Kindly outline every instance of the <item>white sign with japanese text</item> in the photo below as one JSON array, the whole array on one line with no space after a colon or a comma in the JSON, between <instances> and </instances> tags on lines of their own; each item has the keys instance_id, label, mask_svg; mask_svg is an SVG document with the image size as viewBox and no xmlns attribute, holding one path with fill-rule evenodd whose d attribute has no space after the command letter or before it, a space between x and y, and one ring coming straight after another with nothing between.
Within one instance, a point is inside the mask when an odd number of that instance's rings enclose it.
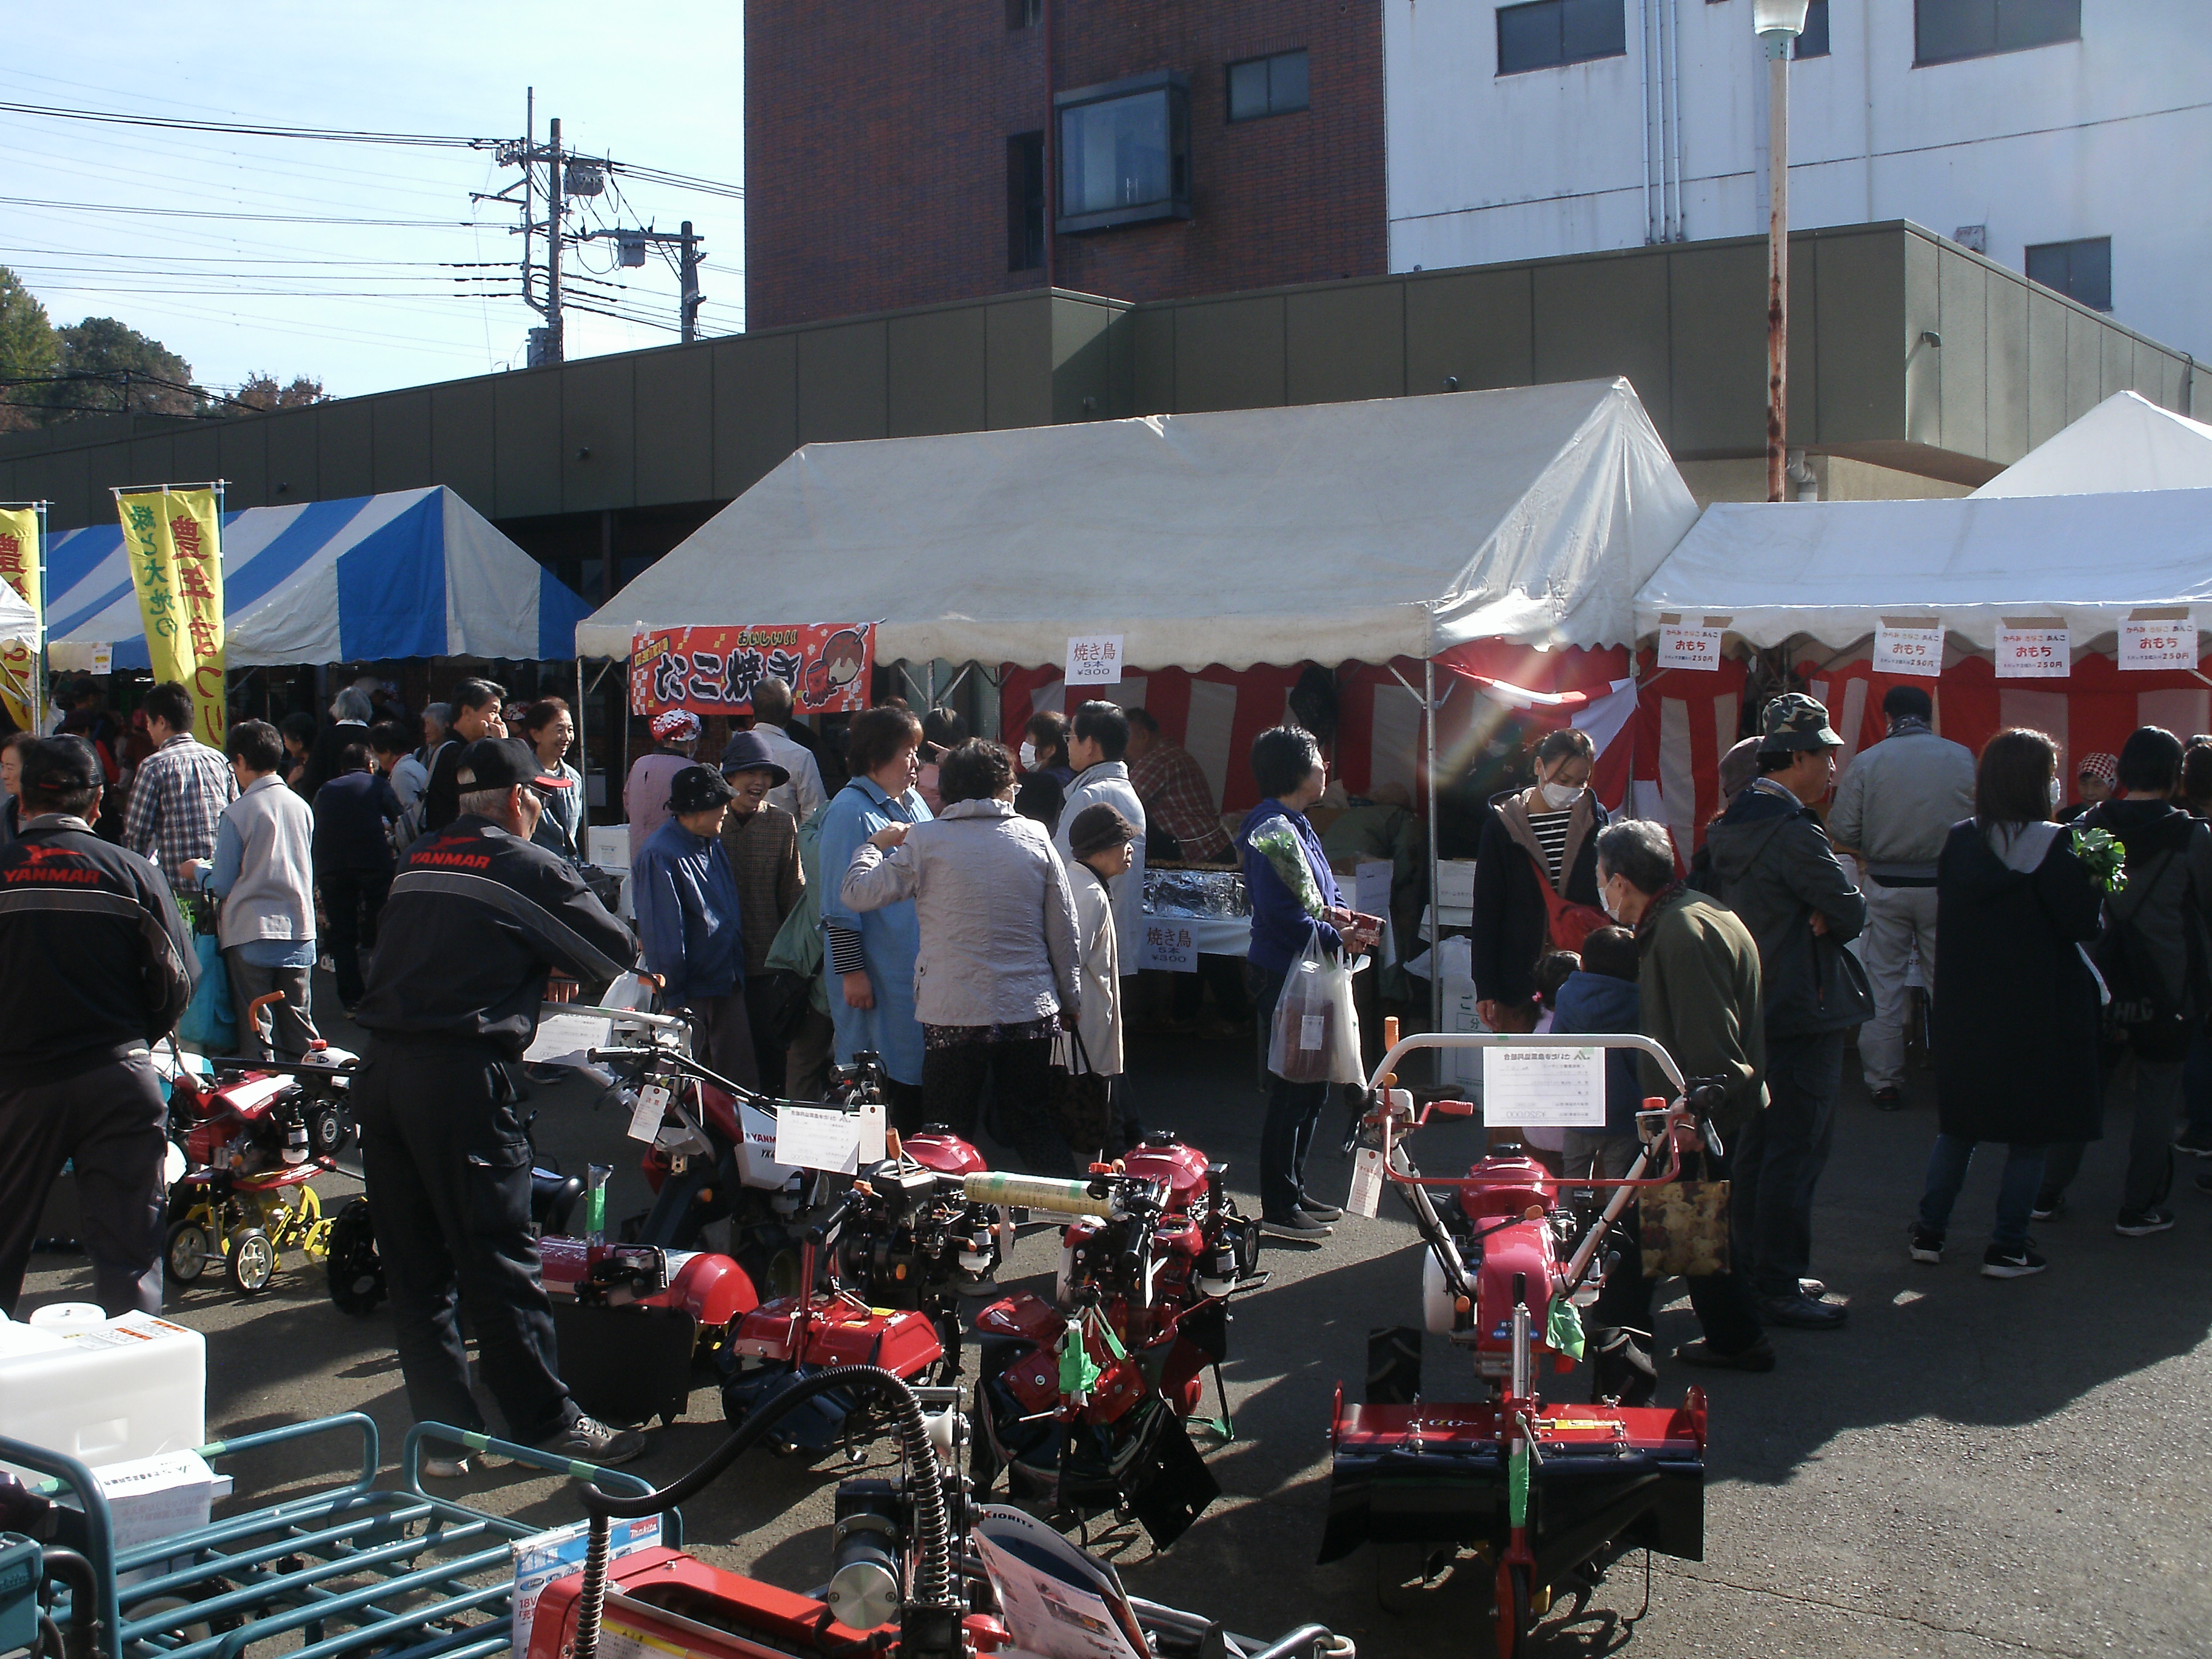
<instances>
[{"instance_id":1,"label":"white sign with japanese text","mask_svg":"<svg viewBox=\"0 0 2212 1659\"><path fill-rule=\"evenodd\" d=\"M1147 920L1145 923L1139 963L1140 967L1181 973L1196 973L1199 952L1192 929L1172 920Z\"/></svg>"},{"instance_id":2,"label":"white sign with japanese text","mask_svg":"<svg viewBox=\"0 0 2212 1659\"><path fill-rule=\"evenodd\" d=\"M90 672L96 676L106 676L112 672L112 643L94 643L90 649Z\"/></svg>"},{"instance_id":3,"label":"white sign with japanese text","mask_svg":"<svg viewBox=\"0 0 2212 1659\"><path fill-rule=\"evenodd\" d=\"M1942 627L1932 619L1894 623L1885 619L1877 624L1873 665L1875 672L1938 678L1942 671L1944 642Z\"/></svg>"},{"instance_id":4,"label":"white sign with japanese text","mask_svg":"<svg viewBox=\"0 0 2212 1659\"><path fill-rule=\"evenodd\" d=\"M2070 634L2063 621L2007 619L2001 623L1996 637L1995 671L1996 678L2069 678L2070 672Z\"/></svg>"},{"instance_id":5,"label":"white sign with japanese text","mask_svg":"<svg viewBox=\"0 0 2212 1659\"><path fill-rule=\"evenodd\" d=\"M1677 668L1717 672L1723 659L1723 641L1728 617L1670 618L1662 616L1656 663L1658 668Z\"/></svg>"},{"instance_id":6,"label":"white sign with japanese text","mask_svg":"<svg viewBox=\"0 0 2212 1659\"><path fill-rule=\"evenodd\" d=\"M1119 684L1123 677L1123 635L1115 635L1070 636L1064 672L1066 684L1110 685Z\"/></svg>"},{"instance_id":7,"label":"white sign with japanese text","mask_svg":"<svg viewBox=\"0 0 2212 1659\"><path fill-rule=\"evenodd\" d=\"M1483 1119L1485 1126L1601 1127L1605 1121L1604 1049L1595 1047L1507 1046L1483 1048Z\"/></svg>"},{"instance_id":8,"label":"white sign with japanese text","mask_svg":"<svg viewBox=\"0 0 2212 1659\"><path fill-rule=\"evenodd\" d=\"M2191 670L2196 667L2198 656L2197 624L2184 609L2167 612L2139 612L2120 625L2118 666L2124 670Z\"/></svg>"}]
</instances>

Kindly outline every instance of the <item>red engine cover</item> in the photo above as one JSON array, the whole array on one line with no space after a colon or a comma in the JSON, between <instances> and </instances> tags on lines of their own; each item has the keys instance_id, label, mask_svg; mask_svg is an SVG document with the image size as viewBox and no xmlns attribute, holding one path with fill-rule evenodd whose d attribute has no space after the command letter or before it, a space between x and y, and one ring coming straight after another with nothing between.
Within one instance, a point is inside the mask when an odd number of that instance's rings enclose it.
<instances>
[{"instance_id":1,"label":"red engine cover","mask_svg":"<svg viewBox=\"0 0 2212 1659\"><path fill-rule=\"evenodd\" d=\"M923 1133L901 1139L905 1154L924 1167L942 1174L959 1176L985 1170L988 1165L972 1145L954 1134Z\"/></svg>"},{"instance_id":2,"label":"red engine cover","mask_svg":"<svg viewBox=\"0 0 2212 1659\"><path fill-rule=\"evenodd\" d=\"M975 1323L978 1335L1017 1338L1041 1345L1057 1345L1067 1322L1049 1303L1025 1291L990 1304L977 1315Z\"/></svg>"},{"instance_id":3,"label":"red engine cover","mask_svg":"<svg viewBox=\"0 0 2212 1659\"><path fill-rule=\"evenodd\" d=\"M1556 1201L1557 1182L1541 1164L1524 1158L1486 1158L1472 1165L1465 1180L1456 1188L1461 1210L1471 1221L1524 1214L1532 1206L1549 1211Z\"/></svg>"},{"instance_id":4,"label":"red engine cover","mask_svg":"<svg viewBox=\"0 0 2212 1659\"><path fill-rule=\"evenodd\" d=\"M1081 1420L1094 1425L1109 1423L1119 1419L1142 1398L1146 1389L1144 1376L1133 1359L1126 1356L1106 1365L1095 1383L1090 1398L1080 1412Z\"/></svg>"},{"instance_id":5,"label":"red engine cover","mask_svg":"<svg viewBox=\"0 0 2212 1659\"><path fill-rule=\"evenodd\" d=\"M1556 1270L1554 1238L1548 1222L1539 1219L1508 1227L1483 1240L1482 1256L1477 1271L1475 1316L1479 1352L1510 1351L1514 1276L1525 1275L1525 1298L1530 1313L1534 1347L1547 1352L1546 1334Z\"/></svg>"},{"instance_id":6,"label":"red engine cover","mask_svg":"<svg viewBox=\"0 0 2212 1659\"><path fill-rule=\"evenodd\" d=\"M1206 1195L1210 1182L1210 1164L1206 1155L1197 1148L1178 1141L1158 1146L1146 1145L1130 1152L1122 1161L1127 1174L1135 1178L1167 1182L1170 1191L1169 1210L1185 1211L1199 1204Z\"/></svg>"},{"instance_id":7,"label":"red engine cover","mask_svg":"<svg viewBox=\"0 0 2212 1659\"><path fill-rule=\"evenodd\" d=\"M699 1659L776 1659L796 1653L860 1650L866 1636L834 1620L824 1603L714 1567L673 1550L653 1547L616 1559L608 1566L612 1589L623 1599L607 1608L602 1640L623 1650L690 1656ZM527 1659L560 1659L574 1647L581 1571L556 1580L545 1588L531 1623Z\"/></svg>"},{"instance_id":8,"label":"red engine cover","mask_svg":"<svg viewBox=\"0 0 2212 1659\"><path fill-rule=\"evenodd\" d=\"M804 1331L804 1352L798 1361L814 1367L860 1364L878 1365L905 1378L915 1375L942 1358L942 1346L932 1322L919 1311L874 1310L850 1295L817 1297ZM730 1344L732 1352L790 1364L800 1337L800 1310L796 1297L782 1297L760 1306L744 1316Z\"/></svg>"},{"instance_id":9,"label":"red engine cover","mask_svg":"<svg viewBox=\"0 0 2212 1659\"><path fill-rule=\"evenodd\" d=\"M692 1255L673 1274L668 1291L649 1299L654 1303L683 1308L691 1312L702 1328L723 1326L760 1306L757 1291L746 1272L727 1255L704 1252Z\"/></svg>"}]
</instances>

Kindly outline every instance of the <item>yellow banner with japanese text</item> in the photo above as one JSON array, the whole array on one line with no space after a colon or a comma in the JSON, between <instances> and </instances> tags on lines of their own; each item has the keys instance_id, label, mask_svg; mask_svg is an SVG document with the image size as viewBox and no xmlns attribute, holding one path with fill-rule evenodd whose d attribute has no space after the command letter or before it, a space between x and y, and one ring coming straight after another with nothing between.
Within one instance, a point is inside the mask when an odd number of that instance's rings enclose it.
<instances>
[{"instance_id":1,"label":"yellow banner with japanese text","mask_svg":"<svg viewBox=\"0 0 2212 1659\"><path fill-rule=\"evenodd\" d=\"M117 494L118 507L145 631L151 673L157 683L175 680L191 690L195 705L194 736L220 748L225 737L223 585L220 542L220 517L211 489L164 490Z\"/></svg>"},{"instance_id":2,"label":"yellow banner with japanese text","mask_svg":"<svg viewBox=\"0 0 2212 1659\"><path fill-rule=\"evenodd\" d=\"M43 599L39 519L36 508L0 509L0 578L30 605L33 623L43 624ZM0 702L19 730L33 730L32 700L37 665L37 641L10 637L0 641Z\"/></svg>"}]
</instances>

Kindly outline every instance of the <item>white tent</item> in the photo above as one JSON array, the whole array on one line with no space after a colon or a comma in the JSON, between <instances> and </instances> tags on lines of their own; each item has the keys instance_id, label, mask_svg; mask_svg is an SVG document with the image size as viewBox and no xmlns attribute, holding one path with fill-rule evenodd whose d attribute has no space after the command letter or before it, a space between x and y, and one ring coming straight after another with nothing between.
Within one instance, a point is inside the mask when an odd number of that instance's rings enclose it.
<instances>
[{"instance_id":1,"label":"white tent","mask_svg":"<svg viewBox=\"0 0 2212 1659\"><path fill-rule=\"evenodd\" d=\"M0 581L0 641L20 641L34 647L38 642L37 619L29 605L7 582Z\"/></svg>"},{"instance_id":2,"label":"white tent","mask_svg":"<svg viewBox=\"0 0 2212 1659\"><path fill-rule=\"evenodd\" d=\"M2212 488L2212 427L2162 408L2130 390L2110 397L1972 493L1977 497L2032 496Z\"/></svg>"},{"instance_id":3,"label":"white tent","mask_svg":"<svg viewBox=\"0 0 2212 1659\"><path fill-rule=\"evenodd\" d=\"M2094 495L1783 504L1714 503L1637 595L1638 627L1651 633L1663 614L1729 617L1729 630L1762 647L1803 635L1840 651L1869 637L1881 617L1937 617L1948 632L1984 651L1993 650L2001 618L2063 618L2075 649L2110 649L2119 623L2138 607L2188 607L2201 627L2212 623L2212 497L2198 490L2172 489Z\"/></svg>"},{"instance_id":4,"label":"white tent","mask_svg":"<svg viewBox=\"0 0 2212 1659\"><path fill-rule=\"evenodd\" d=\"M1071 634L1121 634L1126 661L1154 668L1424 658L1470 639L1498 638L1565 646L1623 645L1633 635L1632 595L1697 517L1694 502L1628 382L1619 380L1365 402L1165 416L941 436L805 446L578 627L580 653L625 657L637 627L880 620L878 656L1043 665L1062 662Z\"/></svg>"}]
</instances>

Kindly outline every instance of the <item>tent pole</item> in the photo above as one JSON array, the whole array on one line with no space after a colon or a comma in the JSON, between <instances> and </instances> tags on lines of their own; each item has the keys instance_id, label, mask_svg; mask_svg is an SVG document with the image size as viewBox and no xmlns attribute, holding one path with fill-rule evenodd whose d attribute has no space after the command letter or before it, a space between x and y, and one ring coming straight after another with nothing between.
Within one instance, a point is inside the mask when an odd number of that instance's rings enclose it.
<instances>
[{"instance_id":1,"label":"tent pole","mask_svg":"<svg viewBox=\"0 0 2212 1659\"><path fill-rule=\"evenodd\" d=\"M588 831L589 823L588 787L589 783L589 762L586 735L586 717L585 706L587 694L585 678L585 659L579 653L575 663L577 695L574 720L584 799L580 803L580 823Z\"/></svg>"},{"instance_id":2,"label":"tent pole","mask_svg":"<svg viewBox=\"0 0 2212 1659\"><path fill-rule=\"evenodd\" d=\"M1438 829L1435 679L1433 659L1425 659L1424 710L1428 854L1430 883L1427 901L1431 924L1430 988L1431 1031L1442 1030L1441 945L1442 942L1441 909L1438 899L1440 866Z\"/></svg>"}]
</instances>

